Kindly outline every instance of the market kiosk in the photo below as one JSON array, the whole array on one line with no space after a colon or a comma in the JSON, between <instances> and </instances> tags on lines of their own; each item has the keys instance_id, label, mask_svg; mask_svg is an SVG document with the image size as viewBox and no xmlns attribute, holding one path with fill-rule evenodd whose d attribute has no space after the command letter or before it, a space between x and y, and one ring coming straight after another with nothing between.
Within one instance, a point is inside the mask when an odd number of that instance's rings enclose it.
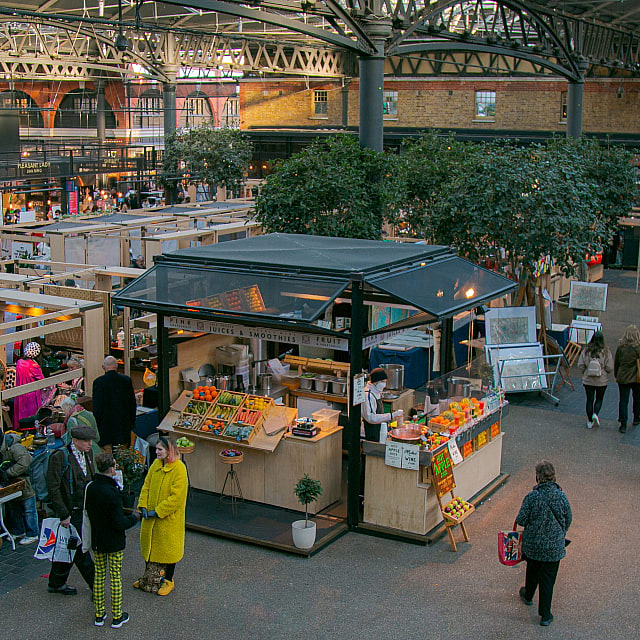
<instances>
[{"instance_id":1,"label":"market kiosk","mask_svg":"<svg viewBox=\"0 0 640 640\"><path fill-rule=\"evenodd\" d=\"M320 509L341 497L341 427L334 425L322 430L319 437L298 440L269 423L279 414L286 424L290 421L284 408L262 413L260 426L243 432L238 412L251 407L246 403L263 395L256 388L236 399L218 390L210 393L211 408L200 404L202 391L180 390L176 367L204 362L220 345L252 340L285 346L303 345L322 347L349 354L347 446L348 450L346 522L351 529L367 530L360 511L361 451L361 406L357 403L363 377L363 351L402 331L441 320L445 337L453 315L510 292L517 285L509 280L460 258L448 247L284 234L271 234L248 239L166 253L155 257L155 266L114 296L114 303L157 314L159 385L162 426L191 436L196 445L187 462L193 488L219 493L227 470L218 463L220 450L233 445L242 451L244 460L237 470L245 499L264 504L294 508L293 484L305 472L323 478L326 495ZM395 305L411 306L414 310L411 316L370 331L367 310ZM350 306L350 328L340 330L329 321L331 306L338 303ZM386 492L365 492L365 517L377 502L388 500ZM478 481L492 480L501 472L499 463ZM384 484L386 474L397 470L384 464L376 479ZM270 394L293 405L289 393L279 390ZM368 475L376 470L367 458ZM394 525L381 525L377 528L392 531ZM215 521L215 502L209 517Z\"/></svg>"}]
</instances>

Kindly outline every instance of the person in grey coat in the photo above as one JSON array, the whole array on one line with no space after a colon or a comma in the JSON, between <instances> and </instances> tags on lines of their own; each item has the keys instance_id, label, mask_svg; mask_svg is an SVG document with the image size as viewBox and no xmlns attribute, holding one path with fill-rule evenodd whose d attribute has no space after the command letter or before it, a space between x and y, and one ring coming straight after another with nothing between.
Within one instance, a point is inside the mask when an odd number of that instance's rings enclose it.
<instances>
[{"instance_id":1,"label":"person in grey coat","mask_svg":"<svg viewBox=\"0 0 640 640\"><path fill-rule=\"evenodd\" d=\"M572 513L568 499L556 481L555 470L551 462L543 461L536 465L536 486L524 499L516 520L517 525L524 527L522 550L527 564L525 584L519 591L520 598L528 605L532 605L535 592L539 586L539 597L538 612L541 617L540 625L549 626L553 620L551 609L553 590L561 560L566 554L566 534L572 522Z\"/></svg>"},{"instance_id":2,"label":"person in grey coat","mask_svg":"<svg viewBox=\"0 0 640 640\"><path fill-rule=\"evenodd\" d=\"M599 415L602 405L610 375L614 373L614 359L610 349L606 346L602 332L595 332L587 346L581 352L578 363L578 368L582 375L582 380L586 395L586 408L587 420L586 427L590 430L593 426L600 427Z\"/></svg>"}]
</instances>

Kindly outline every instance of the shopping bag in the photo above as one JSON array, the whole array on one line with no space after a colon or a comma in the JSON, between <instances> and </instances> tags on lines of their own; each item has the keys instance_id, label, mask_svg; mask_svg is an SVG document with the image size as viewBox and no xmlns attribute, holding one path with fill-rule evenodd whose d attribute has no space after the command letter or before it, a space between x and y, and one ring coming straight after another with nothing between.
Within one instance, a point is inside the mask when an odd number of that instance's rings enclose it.
<instances>
[{"instance_id":1,"label":"shopping bag","mask_svg":"<svg viewBox=\"0 0 640 640\"><path fill-rule=\"evenodd\" d=\"M85 487L84 501L83 506L82 533L82 550L85 554L90 551L92 546L92 541L91 522L89 518L88 513L86 509L86 500L88 487L93 483L89 482Z\"/></svg>"},{"instance_id":2,"label":"shopping bag","mask_svg":"<svg viewBox=\"0 0 640 640\"><path fill-rule=\"evenodd\" d=\"M498 533L498 558L500 563L506 566L514 566L524 560L522 552L522 532L516 531L516 523L514 520L513 530L509 531L502 531Z\"/></svg>"},{"instance_id":3,"label":"shopping bag","mask_svg":"<svg viewBox=\"0 0 640 640\"><path fill-rule=\"evenodd\" d=\"M39 542L34 554L34 558L54 561L72 563L76 550L69 548L69 540L74 539L78 540L79 536L76 528L72 525L66 527L60 526L60 518L45 518L42 522Z\"/></svg>"}]
</instances>

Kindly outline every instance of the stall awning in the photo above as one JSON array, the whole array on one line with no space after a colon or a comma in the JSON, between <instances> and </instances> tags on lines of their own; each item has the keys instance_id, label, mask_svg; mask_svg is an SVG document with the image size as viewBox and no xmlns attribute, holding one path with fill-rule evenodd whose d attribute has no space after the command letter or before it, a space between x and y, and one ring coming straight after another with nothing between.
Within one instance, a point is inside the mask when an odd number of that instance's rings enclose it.
<instances>
[{"instance_id":1,"label":"stall awning","mask_svg":"<svg viewBox=\"0 0 640 640\"><path fill-rule=\"evenodd\" d=\"M501 275L485 269L459 257L449 257L391 275L367 279L368 284L400 300L428 313L435 318L447 317L464 310L473 308L489 300L500 297L517 287L516 283Z\"/></svg>"},{"instance_id":2,"label":"stall awning","mask_svg":"<svg viewBox=\"0 0 640 640\"><path fill-rule=\"evenodd\" d=\"M162 263L153 267L120 292L116 297L119 303L138 305L165 306L169 309L225 313L311 322L315 321L333 301L349 284L348 280L269 276L247 272L233 272L198 266L192 267Z\"/></svg>"}]
</instances>

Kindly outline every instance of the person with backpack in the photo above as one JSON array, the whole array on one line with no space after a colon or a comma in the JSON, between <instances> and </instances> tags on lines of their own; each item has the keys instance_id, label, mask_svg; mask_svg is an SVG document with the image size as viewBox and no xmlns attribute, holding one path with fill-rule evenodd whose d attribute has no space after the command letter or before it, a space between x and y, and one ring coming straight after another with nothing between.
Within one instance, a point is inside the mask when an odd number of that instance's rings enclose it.
<instances>
[{"instance_id":1,"label":"person with backpack","mask_svg":"<svg viewBox=\"0 0 640 640\"><path fill-rule=\"evenodd\" d=\"M7 485L22 480L26 482L20 498L6 504L9 519L13 525L12 533L21 538L19 545L29 545L39 540L39 527L35 493L31 483L29 470L32 462L30 453L20 442L21 436L14 434L5 434L0 431L0 484Z\"/></svg>"},{"instance_id":2,"label":"person with backpack","mask_svg":"<svg viewBox=\"0 0 640 640\"><path fill-rule=\"evenodd\" d=\"M65 447L54 451L50 455L47 472L47 482L50 504L55 516L60 519L60 525L66 527L72 523L81 537L85 487L94 477L94 462L91 450L92 441L96 439L97 435L92 427L82 424L71 429L71 443ZM52 562L48 585L48 592L74 596L78 590L66 583L72 567L72 563ZM81 548L77 548L73 562L78 568L89 588L93 590L95 568L90 553L84 553Z\"/></svg>"},{"instance_id":3,"label":"person with backpack","mask_svg":"<svg viewBox=\"0 0 640 640\"><path fill-rule=\"evenodd\" d=\"M594 426L600 426L599 413L601 409L610 375L614 370L614 360L610 349L606 347L603 334L599 331L594 333L590 341L581 353L578 362L578 368L582 375L582 380L586 395L587 430Z\"/></svg>"},{"instance_id":4,"label":"person with backpack","mask_svg":"<svg viewBox=\"0 0 640 640\"><path fill-rule=\"evenodd\" d=\"M128 515L124 514L122 494L116 481L116 461L110 453L101 453L96 456L97 474L93 482L87 484L85 506L91 526L91 547L93 551L96 570L93 591L95 610L95 626L103 626L106 618L105 586L107 566L109 570L111 594L112 628L118 628L129 621L129 614L122 611L122 579L121 572L126 540L125 531L135 525L139 518L138 511Z\"/></svg>"}]
</instances>

